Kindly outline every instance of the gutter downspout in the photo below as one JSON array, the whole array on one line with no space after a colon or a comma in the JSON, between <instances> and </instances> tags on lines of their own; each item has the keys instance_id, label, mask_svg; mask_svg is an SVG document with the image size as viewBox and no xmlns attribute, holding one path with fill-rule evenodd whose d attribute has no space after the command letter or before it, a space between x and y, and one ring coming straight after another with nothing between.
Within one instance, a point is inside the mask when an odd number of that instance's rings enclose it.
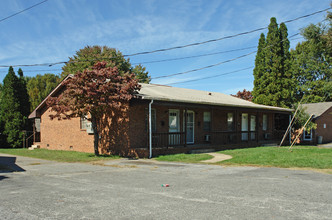
<instances>
[{"instance_id":1,"label":"gutter downspout","mask_svg":"<svg viewBox=\"0 0 332 220\"><path fill-rule=\"evenodd\" d=\"M152 105L154 100L150 100L152 101L149 104L149 157L151 160L152 156L152 120L151 105Z\"/></svg>"}]
</instances>

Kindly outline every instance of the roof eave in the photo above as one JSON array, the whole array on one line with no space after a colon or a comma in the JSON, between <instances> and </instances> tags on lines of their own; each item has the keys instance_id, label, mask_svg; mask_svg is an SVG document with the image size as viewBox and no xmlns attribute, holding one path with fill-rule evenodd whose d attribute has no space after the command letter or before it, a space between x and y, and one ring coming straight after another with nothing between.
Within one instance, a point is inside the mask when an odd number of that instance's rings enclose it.
<instances>
[{"instance_id":1,"label":"roof eave","mask_svg":"<svg viewBox=\"0 0 332 220\"><path fill-rule=\"evenodd\" d=\"M47 99L53 95L58 91L59 91L62 86L63 86L63 82L69 78L73 77L73 74L70 74L66 76L56 87L57 88L54 88L44 100L34 109L28 117L30 119L38 117L37 111L38 112L44 105L45 107L46 103Z\"/></svg>"},{"instance_id":2,"label":"roof eave","mask_svg":"<svg viewBox=\"0 0 332 220\"><path fill-rule=\"evenodd\" d=\"M258 106L235 105L237 104L223 104L210 102L198 101L192 101L173 99L165 99L158 97L152 97L140 95L135 96L142 99L160 101L177 102L188 103L197 104L210 105L219 106L238 107L243 108L258 109L262 109L275 111L279 111L288 112L290 113L294 111L293 109L289 109L271 106L267 106L255 104Z\"/></svg>"}]
</instances>

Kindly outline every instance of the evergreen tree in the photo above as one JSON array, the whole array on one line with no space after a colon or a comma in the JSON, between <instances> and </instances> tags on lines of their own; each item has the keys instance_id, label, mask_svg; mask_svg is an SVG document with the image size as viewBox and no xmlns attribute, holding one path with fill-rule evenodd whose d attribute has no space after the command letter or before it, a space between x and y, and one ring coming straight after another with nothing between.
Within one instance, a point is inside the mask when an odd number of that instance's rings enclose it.
<instances>
[{"instance_id":1,"label":"evergreen tree","mask_svg":"<svg viewBox=\"0 0 332 220\"><path fill-rule=\"evenodd\" d=\"M297 84L296 81L295 77L291 69L291 62L290 47L290 43L288 39L288 31L286 26L284 23L280 23L280 29L279 27L281 40L282 54L282 71L283 75L281 79L282 83L282 88L281 92L282 96L282 99L285 105L286 106L290 107L294 104L295 100L295 92Z\"/></svg>"},{"instance_id":2,"label":"evergreen tree","mask_svg":"<svg viewBox=\"0 0 332 220\"><path fill-rule=\"evenodd\" d=\"M264 85L265 79L265 74L262 73L264 73L266 68L265 65L265 52L266 42L265 35L262 33L259 40L258 48L255 61L255 67L253 71L254 76L254 80L253 97L253 101L257 103L263 103L266 98L264 92L265 86L267 85Z\"/></svg>"},{"instance_id":3,"label":"evergreen tree","mask_svg":"<svg viewBox=\"0 0 332 220\"><path fill-rule=\"evenodd\" d=\"M26 121L27 119L27 118L30 113L30 105L29 96L27 90L27 84L26 80L23 75L23 72L21 68L20 67L18 71L19 79L19 92L20 106L21 114L26 117Z\"/></svg>"},{"instance_id":4,"label":"evergreen tree","mask_svg":"<svg viewBox=\"0 0 332 220\"><path fill-rule=\"evenodd\" d=\"M19 96L20 90L20 79L16 76L12 67L10 67L6 76L3 81L3 85L1 94L0 111L0 123L2 128L1 139L9 145L13 147L17 147L21 145L22 141L22 125L24 125L24 117L21 113L20 94Z\"/></svg>"},{"instance_id":5,"label":"evergreen tree","mask_svg":"<svg viewBox=\"0 0 332 220\"><path fill-rule=\"evenodd\" d=\"M6 145L6 143L5 136L3 135L4 127L3 123L0 117L0 148L7 146ZM2 89L3 87L1 83L0 84L0 102L1 104L2 96ZM1 113L1 109L0 110ZM1 118L1 114L0 116ZM0 107L1 108L1 105Z\"/></svg>"},{"instance_id":6,"label":"evergreen tree","mask_svg":"<svg viewBox=\"0 0 332 220\"><path fill-rule=\"evenodd\" d=\"M255 103L269 105L283 107L290 107L293 101L294 79L290 70L289 53L289 42L287 36L287 28L285 24L281 24L279 29L276 18L272 17L268 28L268 32L265 40L263 33L260 38L255 62L254 77L254 87L253 92L254 98L253 100Z\"/></svg>"},{"instance_id":7,"label":"evergreen tree","mask_svg":"<svg viewBox=\"0 0 332 220\"><path fill-rule=\"evenodd\" d=\"M26 78L27 84L27 89L31 105L30 108L30 112L32 112L47 96L59 83L60 81L60 76L49 73L45 73L47 74L41 75L39 74L34 77L30 77Z\"/></svg>"}]
</instances>

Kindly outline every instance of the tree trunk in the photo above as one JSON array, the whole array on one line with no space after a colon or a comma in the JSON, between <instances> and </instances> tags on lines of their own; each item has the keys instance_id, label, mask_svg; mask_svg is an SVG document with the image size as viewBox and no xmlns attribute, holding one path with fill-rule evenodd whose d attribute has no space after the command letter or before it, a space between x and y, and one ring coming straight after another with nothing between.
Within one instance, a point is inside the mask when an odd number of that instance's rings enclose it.
<instances>
[{"instance_id":1,"label":"tree trunk","mask_svg":"<svg viewBox=\"0 0 332 220\"><path fill-rule=\"evenodd\" d=\"M91 113L91 118L92 126L94 133L94 152L96 156L99 156L99 151L98 147L99 139L99 134L97 128L97 121L96 117L92 114Z\"/></svg>"}]
</instances>

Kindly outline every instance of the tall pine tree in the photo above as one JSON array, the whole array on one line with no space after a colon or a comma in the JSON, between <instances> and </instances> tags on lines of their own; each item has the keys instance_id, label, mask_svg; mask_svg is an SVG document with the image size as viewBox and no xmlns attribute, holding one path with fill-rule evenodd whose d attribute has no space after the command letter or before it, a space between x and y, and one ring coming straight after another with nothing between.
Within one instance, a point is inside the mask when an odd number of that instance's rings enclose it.
<instances>
[{"instance_id":1,"label":"tall pine tree","mask_svg":"<svg viewBox=\"0 0 332 220\"><path fill-rule=\"evenodd\" d=\"M255 103L269 105L283 107L290 107L293 101L292 96L294 88L294 79L290 71L289 50L289 42L287 36L287 28L285 24L281 24L279 29L276 18L272 17L268 29L266 39L265 41L263 33L259 41L258 50L256 57L254 73L254 87L253 92L254 98L253 100Z\"/></svg>"},{"instance_id":2,"label":"tall pine tree","mask_svg":"<svg viewBox=\"0 0 332 220\"><path fill-rule=\"evenodd\" d=\"M27 83L27 89L29 97L30 103L30 112L32 112L47 96L59 83L61 78L57 75L51 73L47 73L43 75L41 75L37 74L36 76L32 77L26 77Z\"/></svg>"},{"instance_id":3,"label":"tall pine tree","mask_svg":"<svg viewBox=\"0 0 332 220\"><path fill-rule=\"evenodd\" d=\"M264 93L265 85L264 86L265 78L265 74L262 73L264 73L266 68L265 65L265 52L266 42L265 35L262 33L259 40L258 48L255 61L255 67L253 71L255 81L254 79L253 97L253 101L257 103L263 103L266 98Z\"/></svg>"},{"instance_id":4,"label":"tall pine tree","mask_svg":"<svg viewBox=\"0 0 332 220\"><path fill-rule=\"evenodd\" d=\"M2 129L1 135L1 139L6 142L9 146L15 147L19 147L22 142L22 127L24 124L24 117L21 112L20 95L21 85L19 78L16 76L12 67L10 67L6 76L3 81L3 85L1 94L0 111L0 122Z\"/></svg>"},{"instance_id":5,"label":"tall pine tree","mask_svg":"<svg viewBox=\"0 0 332 220\"><path fill-rule=\"evenodd\" d=\"M283 23L281 23L279 28L281 40L282 54L282 71L283 75L281 79L282 83L282 92L281 90L282 98L282 102L283 102L285 106L291 107L296 101L295 96L296 87L297 85L294 73L292 71L291 66L292 60L291 62L290 47L290 42L288 39L288 31L286 25Z\"/></svg>"},{"instance_id":6,"label":"tall pine tree","mask_svg":"<svg viewBox=\"0 0 332 220\"><path fill-rule=\"evenodd\" d=\"M19 79L19 94L20 104L21 114L27 118L30 113L30 105L29 96L27 90L27 83L25 78L24 77L23 72L21 68L20 67L18 71Z\"/></svg>"}]
</instances>

